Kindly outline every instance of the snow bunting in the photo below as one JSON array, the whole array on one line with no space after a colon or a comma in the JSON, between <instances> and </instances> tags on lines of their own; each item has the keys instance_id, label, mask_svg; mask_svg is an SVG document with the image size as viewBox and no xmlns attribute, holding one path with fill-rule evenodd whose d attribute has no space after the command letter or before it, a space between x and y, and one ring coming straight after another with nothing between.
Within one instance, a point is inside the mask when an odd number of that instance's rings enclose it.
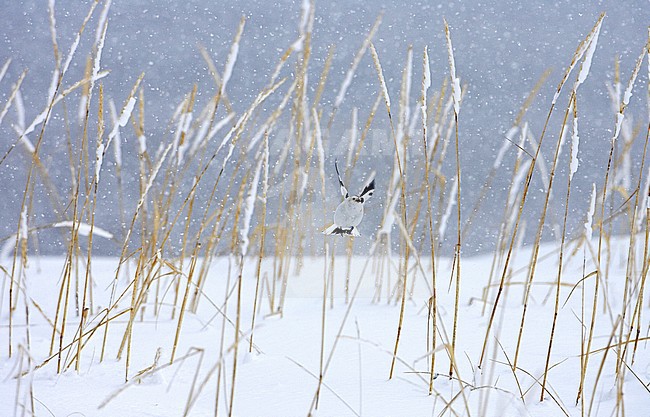
<instances>
[{"instance_id":1,"label":"snow bunting","mask_svg":"<svg viewBox=\"0 0 650 417\"><path fill-rule=\"evenodd\" d=\"M375 184L374 178L365 186L359 195L349 196L346 188L341 179L336 160L335 167L338 178L341 193L344 199L338 206L334 215L334 224L324 230L323 234L330 235L334 234L352 236L360 236L356 226L358 226L362 220L363 216L363 204L374 194Z\"/></svg>"}]
</instances>

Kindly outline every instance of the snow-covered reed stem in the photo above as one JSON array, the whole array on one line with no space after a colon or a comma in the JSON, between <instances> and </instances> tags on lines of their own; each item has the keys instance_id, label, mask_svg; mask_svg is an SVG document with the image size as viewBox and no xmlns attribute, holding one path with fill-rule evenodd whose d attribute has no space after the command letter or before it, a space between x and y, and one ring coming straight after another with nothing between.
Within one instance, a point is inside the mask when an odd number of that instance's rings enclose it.
<instances>
[{"instance_id":1,"label":"snow-covered reed stem","mask_svg":"<svg viewBox=\"0 0 650 417\"><path fill-rule=\"evenodd\" d=\"M8 58L0 69L0 81L1 83L3 79L7 72L12 60L10 59L12 58Z\"/></svg>"},{"instance_id":2,"label":"snow-covered reed stem","mask_svg":"<svg viewBox=\"0 0 650 417\"><path fill-rule=\"evenodd\" d=\"M131 220L130 226L127 230L123 243L120 257L113 281L109 303L109 306L106 310L106 318L100 359L103 359L105 353L108 330L108 318L111 311L115 306L114 301L118 280L120 276L121 268L126 255L132 233L138 216L144 204L148 194L161 168L174 144L170 143L165 149L163 153L153 169L147 182L142 191ZM130 313L132 321L137 311L132 310ZM128 374L128 366L127 368L127 376Z\"/></svg>"},{"instance_id":3,"label":"snow-covered reed stem","mask_svg":"<svg viewBox=\"0 0 650 417\"><path fill-rule=\"evenodd\" d=\"M460 80L456 73L455 58L454 58L450 32L447 22L444 19L445 34L447 42L448 56L452 89L455 122L454 124L455 128L456 186L455 192L458 198L457 211L457 239L454 256L455 273L456 277L455 294L454 320L452 333L451 352L452 358L449 370L449 377L452 378L457 335L457 330L461 274L461 206L460 202L461 192L461 178L460 155L459 137L458 128L458 118L460 110L460 105L462 97L462 91L460 85ZM450 275L454 275L453 267Z\"/></svg>"},{"instance_id":4,"label":"snow-covered reed stem","mask_svg":"<svg viewBox=\"0 0 650 417\"><path fill-rule=\"evenodd\" d=\"M569 179L571 180L573 176L577 171L579 164L578 154L579 146L578 119L577 102L574 95L571 107L573 111L572 133L571 136L571 155L570 164Z\"/></svg>"},{"instance_id":5,"label":"snow-covered reed stem","mask_svg":"<svg viewBox=\"0 0 650 417\"><path fill-rule=\"evenodd\" d=\"M27 73L27 70L24 70L21 74L16 82L13 86L6 103L0 112L0 126L4 118L8 112L13 102L16 98L19 93L20 87Z\"/></svg>"},{"instance_id":6,"label":"snow-covered reed stem","mask_svg":"<svg viewBox=\"0 0 650 417\"><path fill-rule=\"evenodd\" d=\"M451 192L448 199L446 208L442 217L440 223L438 230L438 238L440 242L444 241L445 235L449 220L452 214L453 207L457 204L457 196L458 198L456 183L459 179L456 177L454 177L449 188Z\"/></svg>"},{"instance_id":7,"label":"snow-covered reed stem","mask_svg":"<svg viewBox=\"0 0 650 417\"><path fill-rule=\"evenodd\" d=\"M433 216L431 204L431 188L429 182L429 174L430 168L429 161L428 138L428 125L427 102L428 91L431 85L431 74L428 51L428 47L426 45L423 50L423 57L422 78L420 102L424 156L424 183L426 190L426 207L430 245L431 290L432 294L429 300L429 312L428 316L431 320L431 342L427 346L431 356L429 372L429 395L433 390L433 381L435 377L435 363L437 340L437 300L436 277L435 242L433 228Z\"/></svg>"},{"instance_id":8,"label":"snow-covered reed stem","mask_svg":"<svg viewBox=\"0 0 650 417\"><path fill-rule=\"evenodd\" d=\"M400 151L402 148L401 139L396 136L391 113L390 99L383 72L377 52L372 42L370 45L374 64L377 73L389 120L395 152L394 158L397 171L393 170L393 183L398 180L400 184L401 207L403 219L403 224L407 225L406 190L406 186ZM408 265L404 265L403 271L400 309L400 313L393 355L388 379L392 379L398 350L400 336L403 324L404 310L406 295L408 272ZM388 198L391 202L388 208L385 212L382 227L382 230L387 223L386 219L390 221L391 226L394 219L394 206L397 200L397 190L393 188L391 183L391 189L392 195L387 193ZM410 248L407 244L404 249L404 259L408 261ZM380 239L382 234L378 233L377 239ZM395 176L398 172L399 177Z\"/></svg>"},{"instance_id":9,"label":"snow-covered reed stem","mask_svg":"<svg viewBox=\"0 0 650 417\"><path fill-rule=\"evenodd\" d=\"M113 127L108 136L107 147L111 144L109 143L113 140L119 135L119 130L121 127L125 127L131 117L134 108L137 101L132 91L132 93L128 98L125 104L121 110L119 117L114 118L114 123ZM133 88L137 89L140 79ZM112 105L112 111L116 110L113 103ZM121 150L119 151L120 159L120 165L121 163ZM117 149L121 146L116 145ZM116 156L118 151L116 149Z\"/></svg>"},{"instance_id":10,"label":"snow-covered reed stem","mask_svg":"<svg viewBox=\"0 0 650 417\"><path fill-rule=\"evenodd\" d=\"M257 199L259 181L263 163L264 161L264 155L261 155L258 159L252 181L251 181L249 190L245 198L244 215L242 221L242 226L240 230L240 251L243 258L248 254L248 248L250 240L248 235L249 235L250 226L253 215L255 203Z\"/></svg>"},{"instance_id":11,"label":"snow-covered reed stem","mask_svg":"<svg viewBox=\"0 0 650 417\"><path fill-rule=\"evenodd\" d=\"M232 75L233 70L236 63L239 51L239 47L241 39L245 25L246 20L244 16L242 16L236 34L226 61L222 78L219 94L223 96L226 90L227 83L228 83Z\"/></svg>"},{"instance_id":12,"label":"snow-covered reed stem","mask_svg":"<svg viewBox=\"0 0 650 417\"><path fill-rule=\"evenodd\" d=\"M99 94L98 122L97 145L95 152L95 159L94 192L96 198L97 188L99 183L101 168L102 168L105 150L105 146L103 138L105 129L104 115L104 111L103 109L104 105L103 92L103 85L100 85Z\"/></svg>"},{"instance_id":13,"label":"snow-covered reed stem","mask_svg":"<svg viewBox=\"0 0 650 417\"><path fill-rule=\"evenodd\" d=\"M461 96L461 92L460 79L456 76L456 72L455 59L453 53L453 48L449 28L446 19L444 23L445 27L445 32L447 47L451 81L454 110L454 111L457 116L460 110Z\"/></svg>"},{"instance_id":14,"label":"snow-covered reed stem","mask_svg":"<svg viewBox=\"0 0 650 417\"><path fill-rule=\"evenodd\" d=\"M210 122L205 120L201 124L200 128L199 128L194 136L194 139L190 148L189 153L193 155L204 145L210 141L217 133L233 120L235 113L228 113L224 118L217 122L210 128ZM210 130L208 133L208 128Z\"/></svg>"},{"instance_id":15,"label":"snow-covered reed stem","mask_svg":"<svg viewBox=\"0 0 650 417\"><path fill-rule=\"evenodd\" d=\"M589 71L594 50L595 50L595 45L593 41L595 37L597 39L605 14L602 13L593 28L584 40L580 43L573 56L570 64L567 68L554 94L552 101L552 106L555 105L563 87L568 79L570 74L578 63L583 57L587 51L591 49L590 54L587 66L582 65L586 72L580 71L583 75L582 80L583 82Z\"/></svg>"},{"instance_id":16,"label":"snow-covered reed stem","mask_svg":"<svg viewBox=\"0 0 650 417\"><path fill-rule=\"evenodd\" d=\"M251 151L263 136L271 132L277 123L280 116L284 111L298 84L298 80L295 80L288 89L281 101L279 106L275 109L258 131L252 138L249 143L247 148L247 152ZM281 166L285 162L282 160L277 164ZM288 140L285 146L289 146L290 142Z\"/></svg>"},{"instance_id":17,"label":"snow-covered reed stem","mask_svg":"<svg viewBox=\"0 0 650 417\"><path fill-rule=\"evenodd\" d=\"M398 139L398 143L403 145L408 135L408 128L407 126L410 116L409 106L413 63L413 51L410 45L407 50L407 54L406 63L403 70L401 91L400 96L398 121L396 134ZM404 152L403 158L406 159L406 153ZM405 161L403 168L407 168Z\"/></svg>"},{"instance_id":18,"label":"snow-covered reed stem","mask_svg":"<svg viewBox=\"0 0 650 417\"><path fill-rule=\"evenodd\" d=\"M589 243L593 238L593 220L595 212L596 204L597 193L596 189L596 185L594 182L592 185L592 191L590 199L589 207L584 225L584 234L586 242Z\"/></svg>"},{"instance_id":19,"label":"snow-covered reed stem","mask_svg":"<svg viewBox=\"0 0 650 417\"><path fill-rule=\"evenodd\" d=\"M257 306L259 294L261 278L261 266L264 254L265 239L266 233L267 199L269 184L269 155L268 132L264 137L262 153L263 172L262 179L262 191L261 200L262 204L261 227L259 254L256 269L256 283L252 314L249 347L249 352L252 352L253 346L253 340L257 310Z\"/></svg>"},{"instance_id":20,"label":"snow-covered reed stem","mask_svg":"<svg viewBox=\"0 0 650 417\"><path fill-rule=\"evenodd\" d=\"M312 109L312 116L314 120L314 131L318 160L319 174L321 178L322 189L321 191L324 199L325 193L325 154L322 137L321 128L318 115L316 109Z\"/></svg>"},{"instance_id":21,"label":"snow-covered reed stem","mask_svg":"<svg viewBox=\"0 0 650 417\"><path fill-rule=\"evenodd\" d=\"M113 136L113 140L114 142L113 147L115 163L118 170L122 169L122 160L121 137L118 129L117 128ZM112 122L115 130L115 125L119 125L119 119L115 105L114 101L110 100L109 104L109 108ZM110 132L113 133L113 131ZM110 139L110 133L109 136Z\"/></svg>"},{"instance_id":22,"label":"snow-covered reed stem","mask_svg":"<svg viewBox=\"0 0 650 417\"><path fill-rule=\"evenodd\" d=\"M384 99L385 104L388 111L390 113L391 104L390 97L385 80L385 78L383 74L383 70L376 50L372 42L370 45L373 62L379 78L380 85L382 96Z\"/></svg>"},{"instance_id":23,"label":"snow-covered reed stem","mask_svg":"<svg viewBox=\"0 0 650 417\"><path fill-rule=\"evenodd\" d=\"M375 21L368 34L364 40L361 47L357 52L354 58L351 66L348 70L342 83L334 103L334 110L338 109L342 103L348 90L358 66L367 49L371 44L373 38L381 23L382 15L379 15Z\"/></svg>"},{"instance_id":24,"label":"snow-covered reed stem","mask_svg":"<svg viewBox=\"0 0 650 417\"><path fill-rule=\"evenodd\" d=\"M89 236L91 227L91 225L87 223L81 222L73 224L72 221L63 221L54 223L51 227L56 228L69 228L76 227L77 233L81 236ZM114 238L113 234L105 229L101 228L97 226L93 226L93 235L101 237L110 240Z\"/></svg>"},{"instance_id":25,"label":"snow-covered reed stem","mask_svg":"<svg viewBox=\"0 0 650 417\"><path fill-rule=\"evenodd\" d=\"M348 149L346 157L346 164L348 168L348 173L350 172L349 169L354 166L353 156L355 148L358 138L358 107L354 107L352 111L350 131L348 145Z\"/></svg>"},{"instance_id":26,"label":"snow-covered reed stem","mask_svg":"<svg viewBox=\"0 0 650 417\"><path fill-rule=\"evenodd\" d=\"M504 284L509 270L510 262L517 237L518 226L521 220L523 210L528 194L533 174L538 161L538 157L544 140L550 119L561 91L567 81L570 74L589 46L595 34L599 30L605 15L601 14L595 25L585 39L578 46L559 84L552 100L532 162L529 168L517 215L517 217L505 260L497 294L493 304L484 339L478 366L482 367L495 316L503 291ZM516 369L516 354L513 363L513 369Z\"/></svg>"},{"instance_id":27,"label":"snow-covered reed stem","mask_svg":"<svg viewBox=\"0 0 650 417\"><path fill-rule=\"evenodd\" d=\"M616 141L619 136L624 117L624 113L627 108L631 97L634 84L639 72L644 58L647 52L646 45L638 58L626 88L616 116L615 128L611 140L610 149L605 176L601 200L599 234L598 239L597 258L596 262L597 266L597 274L594 287L594 293L591 316L585 354L581 364L581 376L576 401L578 402L583 393L585 379L590 357L591 344L593 339L596 319L600 280L602 279L602 252L605 218L605 207L607 198L608 184Z\"/></svg>"}]
</instances>

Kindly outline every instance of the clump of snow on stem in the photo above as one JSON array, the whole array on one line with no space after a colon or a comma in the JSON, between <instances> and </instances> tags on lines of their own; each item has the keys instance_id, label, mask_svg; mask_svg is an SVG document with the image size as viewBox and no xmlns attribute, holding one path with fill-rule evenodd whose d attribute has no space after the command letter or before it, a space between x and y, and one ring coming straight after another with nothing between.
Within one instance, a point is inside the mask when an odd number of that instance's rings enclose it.
<instances>
[{"instance_id":1,"label":"clump of snow on stem","mask_svg":"<svg viewBox=\"0 0 650 417\"><path fill-rule=\"evenodd\" d=\"M571 142L571 157L569 179L570 177L570 181L577 170L579 165L578 152L579 145L578 122L578 118L576 106L576 101L575 95L571 106L573 109L573 118Z\"/></svg>"},{"instance_id":2,"label":"clump of snow on stem","mask_svg":"<svg viewBox=\"0 0 650 417\"><path fill-rule=\"evenodd\" d=\"M453 207L456 203L458 187L456 185L457 177L455 177L451 185L451 194L445 211L441 219L439 230L439 240L443 242L444 238L448 221L451 215Z\"/></svg>"},{"instance_id":3,"label":"clump of snow on stem","mask_svg":"<svg viewBox=\"0 0 650 417\"><path fill-rule=\"evenodd\" d=\"M21 212L20 218L19 231L19 238L24 241L26 241L28 237L28 223L27 206L25 206Z\"/></svg>"},{"instance_id":4,"label":"clump of snow on stem","mask_svg":"<svg viewBox=\"0 0 650 417\"><path fill-rule=\"evenodd\" d=\"M321 129L316 109L312 107L312 115L314 119L315 138L316 142L317 156L318 154L319 173L322 179L326 178L325 177L325 171L324 167L325 155L323 146Z\"/></svg>"},{"instance_id":5,"label":"clump of snow on stem","mask_svg":"<svg viewBox=\"0 0 650 417\"><path fill-rule=\"evenodd\" d=\"M258 160L255 170L254 176L248 193L245 198L245 205L243 223L240 233L241 233L241 240L240 247L242 256L246 256L249 244L249 239L248 235L249 233L251 220L253 215L255 202L257 198L258 186L262 165L264 158L260 157Z\"/></svg>"},{"instance_id":6,"label":"clump of snow on stem","mask_svg":"<svg viewBox=\"0 0 650 417\"><path fill-rule=\"evenodd\" d=\"M584 225L585 231L585 237L588 242L592 240L593 234L593 225L592 227L594 212L595 214L596 198L596 186L594 182L592 185L592 191L589 209L587 215L587 219Z\"/></svg>"},{"instance_id":7,"label":"clump of snow on stem","mask_svg":"<svg viewBox=\"0 0 650 417\"><path fill-rule=\"evenodd\" d=\"M105 148L104 144L100 142L97 147L96 152L95 176L95 183L96 187L99 183L100 175L101 168L103 164L103 160Z\"/></svg>"},{"instance_id":8,"label":"clump of snow on stem","mask_svg":"<svg viewBox=\"0 0 650 417\"><path fill-rule=\"evenodd\" d=\"M244 28L245 24L245 18L242 17L239 27L229 53L224 70L220 92L222 96L225 91L227 83L231 77L235 64L237 60L239 49L239 45Z\"/></svg>"},{"instance_id":9,"label":"clump of snow on stem","mask_svg":"<svg viewBox=\"0 0 650 417\"><path fill-rule=\"evenodd\" d=\"M576 83L579 85L583 83L586 79L589 73L591 66L593 58L594 53L597 45L601 24L599 23L594 31L585 54L585 56L580 69Z\"/></svg>"},{"instance_id":10,"label":"clump of snow on stem","mask_svg":"<svg viewBox=\"0 0 650 417\"><path fill-rule=\"evenodd\" d=\"M350 132L350 136L348 146L348 152L346 158L346 160L349 167L352 163L352 160L355 146L357 141L357 135L358 113L358 108L354 107L352 111Z\"/></svg>"},{"instance_id":11,"label":"clump of snow on stem","mask_svg":"<svg viewBox=\"0 0 650 417\"><path fill-rule=\"evenodd\" d=\"M118 117L115 123L115 109L114 104L111 100L110 104L111 110L113 116L114 124L113 128L109 134L107 146L110 145L110 142L117 137L119 143L119 128L126 126L130 118L134 108L136 101L135 97L130 97L126 104L122 109L119 118ZM121 149L119 152L119 161L118 165L121 165ZM116 160L118 157L118 150L116 150ZM119 148L119 144L115 146ZM145 147L146 150L146 144Z\"/></svg>"},{"instance_id":12,"label":"clump of snow on stem","mask_svg":"<svg viewBox=\"0 0 650 417\"><path fill-rule=\"evenodd\" d=\"M147 143L146 136L143 134L142 134L138 136L139 152L140 156L141 155L147 152Z\"/></svg>"},{"instance_id":13,"label":"clump of snow on stem","mask_svg":"<svg viewBox=\"0 0 650 417\"><path fill-rule=\"evenodd\" d=\"M624 92L622 101L620 107L619 111L617 114L615 131L614 136L612 140L614 141L618 138L622 125L624 117L624 112L628 105L631 98L634 85L642 64L642 62L646 52L646 48L644 46L642 53L638 58L634 69L627 86Z\"/></svg>"},{"instance_id":14,"label":"clump of snow on stem","mask_svg":"<svg viewBox=\"0 0 650 417\"><path fill-rule=\"evenodd\" d=\"M577 64L582 58L587 50L592 46L592 42L599 31L605 15L603 13L592 30L587 36L585 40L581 43L575 53L569 66L565 72L563 77L553 97L552 104L554 106L558 99L563 86L566 82L570 74ZM583 63L583 68L585 68L584 79L588 74L590 68L584 66L584 61ZM591 62L591 57L589 61L589 67ZM593 49L595 50L595 45L593 45ZM593 51L591 53L593 57Z\"/></svg>"},{"instance_id":15,"label":"clump of snow on stem","mask_svg":"<svg viewBox=\"0 0 650 417\"><path fill-rule=\"evenodd\" d=\"M115 134L113 135L114 147L113 146L115 162L118 167L122 167L121 135L120 137L119 129L115 129L115 125L119 125L119 120L117 114L116 108L113 100L110 100L109 104L112 121L113 121ZM109 139L110 141L110 134ZM110 132L113 133L113 131Z\"/></svg>"},{"instance_id":16,"label":"clump of snow on stem","mask_svg":"<svg viewBox=\"0 0 650 417\"><path fill-rule=\"evenodd\" d=\"M423 68L422 89L421 106L422 124L424 137L426 138L427 116L427 92L431 85L430 70L429 58L428 53L428 49L425 45L423 53ZM429 157L426 154L425 157Z\"/></svg>"}]
</instances>

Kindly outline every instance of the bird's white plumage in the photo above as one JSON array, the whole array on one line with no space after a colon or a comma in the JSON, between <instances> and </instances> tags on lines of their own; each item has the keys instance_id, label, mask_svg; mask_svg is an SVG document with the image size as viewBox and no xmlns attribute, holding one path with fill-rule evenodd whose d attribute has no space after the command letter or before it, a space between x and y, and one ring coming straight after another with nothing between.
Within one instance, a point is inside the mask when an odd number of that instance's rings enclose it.
<instances>
[{"instance_id":1,"label":"bird's white plumage","mask_svg":"<svg viewBox=\"0 0 650 417\"><path fill-rule=\"evenodd\" d=\"M354 200L354 197L348 197L341 203L340 203L335 212L334 219L335 224L345 228L357 226L361 221L363 217L363 203Z\"/></svg>"},{"instance_id":2,"label":"bird's white plumage","mask_svg":"<svg viewBox=\"0 0 650 417\"><path fill-rule=\"evenodd\" d=\"M338 206L334 215L334 224L325 229L323 233L327 235L332 235L334 234L352 236L361 236L356 228L362 220L364 212L363 208L364 202L368 200L374 193L375 183L373 179L365 186L359 196L349 196L347 189L341 179L336 160L335 167L341 192L344 199Z\"/></svg>"}]
</instances>

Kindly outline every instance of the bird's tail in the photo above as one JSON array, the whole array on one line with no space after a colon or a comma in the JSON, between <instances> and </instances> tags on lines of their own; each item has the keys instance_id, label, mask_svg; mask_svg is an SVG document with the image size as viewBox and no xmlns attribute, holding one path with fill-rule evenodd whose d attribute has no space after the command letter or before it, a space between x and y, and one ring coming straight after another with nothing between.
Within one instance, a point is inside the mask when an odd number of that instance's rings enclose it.
<instances>
[{"instance_id":1,"label":"bird's tail","mask_svg":"<svg viewBox=\"0 0 650 417\"><path fill-rule=\"evenodd\" d=\"M333 224L325 229L322 233L326 235L331 235L352 236L357 237L361 235L360 234L357 228L353 226L349 227L341 227L335 224Z\"/></svg>"}]
</instances>

